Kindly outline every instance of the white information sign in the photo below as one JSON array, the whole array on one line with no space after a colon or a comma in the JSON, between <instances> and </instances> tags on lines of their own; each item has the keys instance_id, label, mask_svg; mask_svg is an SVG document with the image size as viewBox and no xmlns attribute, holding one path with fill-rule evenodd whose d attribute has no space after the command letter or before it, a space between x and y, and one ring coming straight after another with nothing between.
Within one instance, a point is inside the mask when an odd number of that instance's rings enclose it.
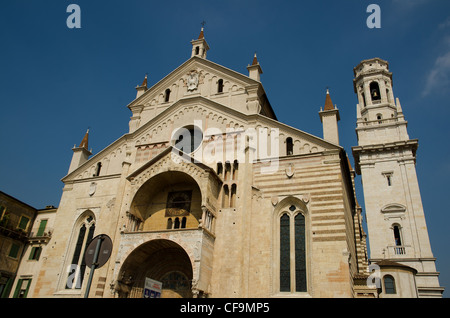
<instances>
[{"instance_id":1,"label":"white information sign","mask_svg":"<svg viewBox=\"0 0 450 318\"><path fill-rule=\"evenodd\" d=\"M162 282L157 281L146 277L145 279L144 292L143 298L160 298L162 289Z\"/></svg>"}]
</instances>

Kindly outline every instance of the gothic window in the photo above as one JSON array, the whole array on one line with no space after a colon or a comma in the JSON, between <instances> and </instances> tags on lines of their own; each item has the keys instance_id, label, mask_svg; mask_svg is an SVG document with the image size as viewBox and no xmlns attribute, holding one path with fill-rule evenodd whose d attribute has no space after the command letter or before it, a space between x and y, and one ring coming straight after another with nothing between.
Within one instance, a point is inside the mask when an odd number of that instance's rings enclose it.
<instances>
[{"instance_id":1,"label":"gothic window","mask_svg":"<svg viewBox=\"0 0 450 318\"><path fill-rule=\"evenodd\" d=\"M167 225L167 229L172 229L173 221L172 223L172 218L168 218Z\"/></svg>"},{"instance_id":2,"label":"gothic window","mask_svg":"<svg viewBox=\"0 0 450 318\"><path fill-rule=\"evenodd\" d=\"M187 218L185 217L183 217L181 223L181 228L186 228L186 226Z\"/></svg>"},{"instance_id":3,"label":"gothic window","mask_svg":"<svg viewBox=\"0 0 450 318\"><path fill-rule=\"evenodd\" d=\"M196 46L195 49L195 55L199 55L199 50L200 50L199 46Z\"/></svg>"},{"instance_id":4,"label":"gothic window","mask_svg":"<svg viewBox=\"0 0 450 318\"><path fill-rule=\"evenodd\" d=\"M95 227L95 222L94 217L89 213L85 213L80 219L76 226L77 231L76 233L75 244L70 264L68 264L69 270L65 288L68 289L81 289L86 268L86 264L84 261L84 252L94 235Z\"/></svg>"},{"instance_id":5,"label":"gothic window","mask_svg":"<svg viewBox=\"0 0 450 318\"><path fill-rule=\"evenodd\" d=\"M364 106L365 107L366 107L366 103L365 94L363 93L361 93L362 98Z\"/></svg>"},{"instance_id":6,"label":"gothic window","mask_svg":"<svg viewBox=\"0 0 450 318\"><path fill-rule=\"evenodd\" d=\"M286 138L286 154L288 155L292 155L293 153L293 142L291 137L287 137L289 138Z\"/></svg>"},{"instance_id":7,"label":"gothic window","mask_svg":"<svg viewBox=\"0 0 450 318\"><path fill-rule=\"evenodd\" d=\"M223 91L224 86L223 83L223 79L219 79L218 82L218 93L222 93Z\"/></svg>"},{"instance_id":8,"label":"gothic window","mask_svg":"<svg viewBox=\"0 0 450 318\"><path fill-rule=\"evenodd\" d=\"M180 227L180 221L178 217L176 219L175 217L174 228L175 229L181 228Z\"/></svg>"},{"instance_id":9,"label":"gothic window","mask_svg":"<svg viewBox=\"0 0 450 318\"><path fill-rule=\"evenodd\" d=\"M283 214L280 220L280 292L291 292L290 280L291 282L290 275L290 218L287 214Z\"/></svg>"},{"instance_id":10,"label":"gothic window","mask_svg":"<svg viewBox=\"0 0 450 318\"><path fill-rule=\"evenodd\" d=\"M295 216L295 272L296 292L306 292L306 271L305 248L305 217L300 213Z\"/></svg>"},{"instance_id":11,"label":"gothic window","mask_svg":"<svg viewBox=\"0 0 450 318\"><path fill-rule=\"evenodd\" d=\"M370 92L372 101L380 100L381 99L379 86L377 82L371 82L370 85Z\"/></svg>"},{"instance_id":12,"label":"gothic window","mask_svg":"<svg viewBox=\"0 0 450 318\"><path fill-rule=\"evenodd\" d=\"M279 228L280 238L279 249L280 253L279 266L279 292L307 292L306 263L305 218L302 213L293 214L285 213L280 217ZM296 206L293 206L296 211Z\"/></svg>"},{"instance_id":13,"label":"gothic window","mask_svg":"<svg viewBox=\"0 0 450 318\"><path fill-rule=\"evenodd\" d=\"M396 294L396 289L395 282L394 278L390 275L385 275L384 278L384 285L385 293L388 294Z\"/></svg>"}]
</instances>

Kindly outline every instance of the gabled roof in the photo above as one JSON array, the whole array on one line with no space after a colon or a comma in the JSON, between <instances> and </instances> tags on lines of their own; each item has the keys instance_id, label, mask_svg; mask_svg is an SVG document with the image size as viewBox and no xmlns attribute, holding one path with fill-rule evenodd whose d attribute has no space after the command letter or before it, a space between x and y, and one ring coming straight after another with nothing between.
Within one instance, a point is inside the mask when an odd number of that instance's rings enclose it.
<instances>
[{"instance_id":1,"label":"gabled roof","mask_svg":"<svg viewBox=\"0 0 450 318\"><path fill-rule=\"evenodd\" d=\"M129 108L135 105L139 105L141 102L143 100L154 92L159 90L164 91L168 82L174 78L188 72L192 66L197 65L215 69L219 72L226 74L236 80L242 82L243 86L252 85L258 85L262 91L262 95L267 101L266 105L269 107L269 112L274 116L272 117L276 119L275 113L268 100L262 83L247 76L206 59L194 56L187 60L182 64L159 81L151 87L144 93L140 96L128 104L127 107Z\"/></svg>"}]
</instances>

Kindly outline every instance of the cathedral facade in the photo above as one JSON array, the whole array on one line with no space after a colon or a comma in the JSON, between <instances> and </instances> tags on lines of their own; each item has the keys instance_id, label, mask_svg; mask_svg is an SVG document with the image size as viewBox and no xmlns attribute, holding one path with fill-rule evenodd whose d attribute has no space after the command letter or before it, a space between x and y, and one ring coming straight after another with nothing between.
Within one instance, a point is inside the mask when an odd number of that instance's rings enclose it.
<instances>
[{"instance_id":1,"label":"cathedral facade","mask_svg":"<svg viewBox=\"0 0 450 318\"><path fill-rule=\"evenodd\" d=\"M210 61L206 57L209 48L202 29L198 39L192 41L191 57L149 89L146 76L135 98L128 106L132 114L128 132L94 156L88 149L89 131L78 147L74 147L68 174L62 179L64 186L60 204L54 216L52 236L41 253L39 271L32 280L27 297L116 297L143 298L146 278L162 283L161 297L408 297L442 296L427 234L414 165L417 141L409 140L399 102L394 101L391 75L385 61L378 59L364 61L355 68L355 91L358 97L357 132L360 144L353 148L355 169L351 166L347 153L339 144L338 125L339 113L327 91L323 108L319 113L323 127L324 137L314 136L278 121L260 79L262 69L255 54L246 76ZM108 259L93 275L84 257L90 242L101 233L112 241ZM356 199L354 179L356 173L362 174L366 205L372 257L368 255L360 207ZM388 175L393 186L382 193L375 188L387 182ZM407 195L403 193L405 182L411 186Z\"/></svg>"}]
</instances>

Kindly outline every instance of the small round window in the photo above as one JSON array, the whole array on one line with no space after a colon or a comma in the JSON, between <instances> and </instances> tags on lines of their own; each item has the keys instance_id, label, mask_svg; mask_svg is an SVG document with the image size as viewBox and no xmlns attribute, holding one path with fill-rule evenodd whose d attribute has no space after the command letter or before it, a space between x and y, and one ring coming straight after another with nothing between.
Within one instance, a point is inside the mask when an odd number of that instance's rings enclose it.
<instances>
[{"instance_id":1,"label":"small round window","mask_svg":"<svg viewBox=\"0 0 450 318\"><path fill-rule=\"evenodd\" d=\"M196 126L190 125L191 126L186 126L179 129L173 134L172 139L173 146L178 149L186 153L192 153L200 146L202 142L203 136L202 132L200 128Z\"/></svg>"}]
</instances>

